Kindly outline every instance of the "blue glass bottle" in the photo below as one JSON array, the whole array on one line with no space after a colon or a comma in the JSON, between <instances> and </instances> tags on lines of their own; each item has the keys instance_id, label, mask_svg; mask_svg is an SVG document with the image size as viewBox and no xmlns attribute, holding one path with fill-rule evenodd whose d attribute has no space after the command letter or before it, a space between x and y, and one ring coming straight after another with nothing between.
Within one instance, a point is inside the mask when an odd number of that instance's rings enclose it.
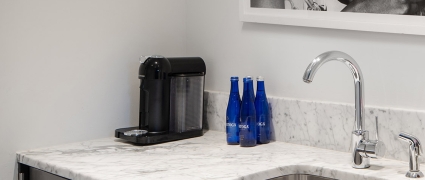
<instances>
[{"instance_id":1,"label":"blue glass bottle","mask_svg":"<svg viewBox=\"0 0 425 180\"><path fill-rule=\"evenodd\" d=\"M240 112L240 105L241 101L240 97L238 84L239 78L237 77L232 77L230 78L231 84L231 88L230 93L229 100L226 113L226 125L227 143L230 145L235 145L239 144L239 129L238 124L239 126Z\"/></svg>"},{"instance_id":2,"label":"blue glass bottle","mask_svg":"<svg viewBox=\"0 0 425 180\"><path fill-rule=\"evenodd\" d=\"M252 81L249 86L250 90L251 89L253 90L249 92L251 92L250 95L251 93L251 98L252 98L254 102L255 100L254 89L253 91L254 87L253 89L253 80L251 76L246 76L246 78L252 80Z\"/></svg>"},{"instance_id":3,"label":"blue glass bottle","mask_svg":"<svg viewBox=\"0 0 425 180\"><path fill-rule=\"evenodd\" d=\"M265 91L264 78L260 76L258 77L257 78L257 91L255 101L256 115L257 135L257 143L261 144L265 144L270 142L270 116L269 107Z\"/></svg>"},{"instance_id":4,"label":"blue glass bottle","mask_svg":"<svg viewBox=\"0 0 425 180\"><path fill-rule=\"evenodd\" d=\"M252 96L253 94L253 82L251 78L247 77L243 78L244 83L243 94L240 113L240 122L239 126L240 146L243 147L251 147L256 145L257 144L256 121L256 112L254 102L254 100Z\"/></svg>"}]
</instances>

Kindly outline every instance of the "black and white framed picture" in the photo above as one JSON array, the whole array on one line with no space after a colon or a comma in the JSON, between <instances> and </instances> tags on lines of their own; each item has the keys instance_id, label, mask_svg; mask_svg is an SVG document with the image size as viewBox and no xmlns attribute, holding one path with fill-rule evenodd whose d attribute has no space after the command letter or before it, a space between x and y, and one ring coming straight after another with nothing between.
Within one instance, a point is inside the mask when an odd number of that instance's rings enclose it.
<instances>
[{"instance_id":1,"label":"black and white framed picture","mask_svg":"<svg viewBox=\"0 0 425 180\"><path fill-rule=\"evenodd\" d=\"M327 28L367 31L406 34L425 35L425 0L239 0L240 6L240 17L241 21L263 23L289 25Z\"/></svg>"}]
</instances>

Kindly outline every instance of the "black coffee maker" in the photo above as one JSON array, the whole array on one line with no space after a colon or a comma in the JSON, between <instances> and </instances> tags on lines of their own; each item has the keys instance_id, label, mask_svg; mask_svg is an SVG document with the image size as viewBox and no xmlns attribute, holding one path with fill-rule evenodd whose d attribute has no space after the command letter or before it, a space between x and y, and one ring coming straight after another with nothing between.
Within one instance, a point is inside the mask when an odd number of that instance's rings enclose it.
<instances>
[{"instance_id":1,"label":"black coffee maker","mask_svg":"<svg viewBox=\"0 0 425 180\"><path fill-rule=\"evenodd\" d=\"M153 144L201 136L203 135L202 123L203 111L203 97L206 68L203 58L193 57L167 58L157 55L153 55L141 60L141 64L139 68L140 90L139 119L139 126L135 127L116 129L115 133L115 137L123 139L139 144L144 145Z\"/></svg>"}]
</instances>

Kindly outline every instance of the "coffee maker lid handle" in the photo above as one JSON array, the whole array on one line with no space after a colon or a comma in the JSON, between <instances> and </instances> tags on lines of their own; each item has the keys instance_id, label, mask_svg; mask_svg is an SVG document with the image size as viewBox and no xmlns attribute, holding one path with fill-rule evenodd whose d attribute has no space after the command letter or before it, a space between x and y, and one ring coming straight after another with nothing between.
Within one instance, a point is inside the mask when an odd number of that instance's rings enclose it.
<instances>
[{"instance_id":1,"label":"coffee maker lid handle","mask_svg":"<svg viewBox=\"0 0 425 180\"><path fill-rule=\"evenodd\" d=\"M144 63L147 59L152 58L164 58L163 56L159 55L143 55L139 57L140 66L139 69L139 79L140 79L144 78L146 73L145 72L145 67Z\"/></svg>"},{"instance_id":2,"label":"coffee maker lid handle","mask_svg":"<svg viewBox=\"0 0 425 180\"><path fill-rule=\"evenodd\" d=\"M139 69L138 78L141 79L145 77L145 67L144 63L146 60L147 59L151 57L152 56L147 56L143 55L139 57L140 64Z\"/></svg>"}]
</instances>

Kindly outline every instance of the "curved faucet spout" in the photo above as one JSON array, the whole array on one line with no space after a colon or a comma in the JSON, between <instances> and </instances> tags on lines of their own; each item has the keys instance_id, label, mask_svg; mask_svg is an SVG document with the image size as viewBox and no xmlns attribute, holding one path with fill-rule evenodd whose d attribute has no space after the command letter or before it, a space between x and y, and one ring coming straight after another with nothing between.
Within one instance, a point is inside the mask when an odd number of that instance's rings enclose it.
<instances>
[{"instance_id":1,"label":"curved faucet spout","mask_svg":"<svg viewBox=\"0 0 425 180\"><path fill-rule=\"evenodd\" d=\"M355 130L359 132L363 132L364 116L364 108L363 81L363 77L360 68L354 59L346 53L338 51L330 51L322 54L317 57L310 63L305 72L303 78L304 82L308 83L312 82L315 74L321 66L325 63L329 61L336 60L345 63L348 67L353 75L355 87Z\"/></svg>"},{"instance_id":2,"label":"curved faucet spout","mask_svg":"<svg viewBox=\"0 0 425 180\"><path fill-rule=\"evenodd\" d=\"M351 147L352 157L352 168L366 168L370 167L370 158L376 158L380 152L382 146L378 139L374 140L369 140L368 131L365 130L363 126L364 124L364 110L363 81L363 77L360 68L354 59L345 53L337 51L330 51L322 54L317 57L310 63L305 72L303 78L304 82L308 83L312 82L315 74L322 65L327 62L332 60L336 60L345 63L348 67L353 75L355 88L355 129L352 133L352 143ZM376 121L376 127L378 130L378 124Z\"/></svg>"}]
</instances>

